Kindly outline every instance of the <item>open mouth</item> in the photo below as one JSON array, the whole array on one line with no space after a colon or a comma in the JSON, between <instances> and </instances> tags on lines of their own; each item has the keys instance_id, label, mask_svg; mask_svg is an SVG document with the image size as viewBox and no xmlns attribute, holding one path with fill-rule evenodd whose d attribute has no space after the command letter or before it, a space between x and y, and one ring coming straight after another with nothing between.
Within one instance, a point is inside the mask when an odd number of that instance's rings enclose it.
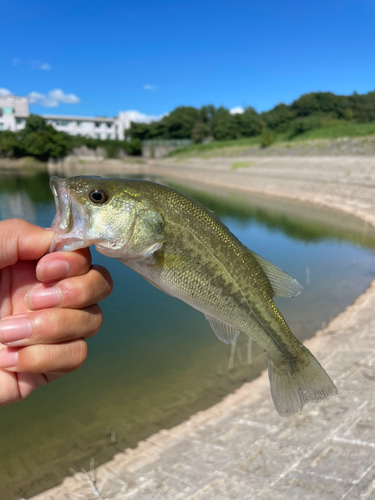
<instances>
[{"instance_id":1,"label":"open mouth","mask_svg":"<svg viewBox=\"0 0 375 500\"><path fill-rule=\"evenodd\" d=\"M50 179L50 187L52 191L54 198L56 209L56 214L51 226L52 227L60 232L67 232L72 224L71 216L70 201L70 188L66 184L65 179L61 179L55 176Z\"/></svg>"},{"instance_id":2,"label":"open mouth","mask_svg":"<svg viewBox=\"0 0 375 500\"><path fill-rule=\"evenodd\" d=\"M82 214L80 208L72 195L71 190L65 179L54 176L50 180L50 185L54 198L56 209L56 214L51 226L54 230L54 236L50 246L49 252L60 251L70 251L89 246L90 243L84 242L84 227Z\"/></svg>"}]
</instances>

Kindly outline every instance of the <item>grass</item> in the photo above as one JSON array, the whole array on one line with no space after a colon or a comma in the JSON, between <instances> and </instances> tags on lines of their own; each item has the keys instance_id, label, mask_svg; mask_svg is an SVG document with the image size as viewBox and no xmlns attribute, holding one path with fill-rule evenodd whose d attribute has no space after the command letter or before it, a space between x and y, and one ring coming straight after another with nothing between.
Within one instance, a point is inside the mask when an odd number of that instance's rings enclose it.
<instances>
[{"instance_id":1,"label":"grass","mask_svg":"<svg viewBox=\"0 0 375 500\"><path fill-rule=\"evenodd\" d=\"M236 162L231 165L230 170L236 170L240 168L247 167L251 167L253 164L253 162L249 161L247 162Z\"/></svg>"},{"instance_id":2,"label":"grass","mask_svg":"<svg viewBox=\"0 0 375 500\"><path fill-rule=\"evenodd\" d=\"M375 135L375 123L360 124L352 123L347 123L329 127L329 126L324 127L306 132L293 138L287 133L279 134L275 135L275 143L273 146L277 146L289 149L300 144L300 142L317 139L337 139L341 137L361 137ZM181 160L196 156L204 158L209 158L217 156L235 156L245 152L252 147L260 147L262 136L259 135L254 137L235 140L219 141L215 141L205 144L196 144L177 149L168 154L167 157L172 157L178 160ZM238 166L235 162L231 168L234 169L249 165L242 165Z\"/></svg>"},{"instance_id":3,"label":"grass","mask_svg":"<svg viewBox=\"0 0 375 500\"><path fill-rule=\"evenodd\" d=\"M326 127L310 131L300 135L295 138L295 140L303 140L324 138L327 139L334 139L342 137L361 137L375 134L375 123L359 124L352 123L348 123L348 124L331 127Z\"/></svg>"},{"instance_id":4,"label":"grass","mask_svg":"<svg viewBox=\"0 0 375 500\"><path fill-rule=\"evenodd\" d=\"M168 154L167 157L171 157L183 155L186 153L189 155L192 153L196 153L200 154L205 153L210 153L219 149L223 149L236 147L249 147L258 145L260 142L259 136L254 136L256 137L244 138L235 140L219 141L214 141L209 143L203 144L196 144L177 149Z\"/></svg>"},{"instance_id":5,"label":"grass","mask_svg":"<svg viewBox=\"0 0 375 500\"><path fill-rule=\"evenodd\" d=\"M141 158L137 157L134 157L128 156L120 159L124 163L141 164L146 164L147 162L147 161Z\"/></svg>"}]
</instances>

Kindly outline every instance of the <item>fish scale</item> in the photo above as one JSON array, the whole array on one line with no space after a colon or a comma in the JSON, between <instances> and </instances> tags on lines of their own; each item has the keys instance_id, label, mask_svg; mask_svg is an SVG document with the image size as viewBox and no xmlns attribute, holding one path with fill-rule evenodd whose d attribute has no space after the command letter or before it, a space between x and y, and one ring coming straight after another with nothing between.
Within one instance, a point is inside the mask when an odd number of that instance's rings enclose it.
<instances>
[{"instance_id":1,"label":"fish scale","mask_svg":"<svg viewBox=\"0 0 375 500\"><path fill-rule=\"evenodd\" d=\"M187 303L205 315L218 338L227 343L233 342L241 331L256 341L268 355L271 392L276 409L282 415L291 415L300 410L308 401L328 398L337 392L336 387L315 358L293 335L273 300L275 295L290 297L298 295L302 289L301 285L283 271L245 247L209 209L175 190L149 181L81 176L68 179L51 178L51 187L55 197L57 214L54 220L55 236L50 250L73 250L94 244L99 252L117 259L140 274L157 288Z\"/></svg>"}]
</instances>

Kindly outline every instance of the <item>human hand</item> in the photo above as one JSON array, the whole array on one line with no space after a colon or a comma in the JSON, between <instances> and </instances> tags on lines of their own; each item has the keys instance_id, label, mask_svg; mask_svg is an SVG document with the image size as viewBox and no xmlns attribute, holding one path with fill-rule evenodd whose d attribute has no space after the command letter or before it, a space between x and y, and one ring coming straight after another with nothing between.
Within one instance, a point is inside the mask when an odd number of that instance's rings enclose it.
<instances>
[{"instance_id":1,"label":"human hand","mask_svg":"<svg viewBox=\"0 0 375 500\"><path fill-rule=\"evenodd\" d=\"M100 266L91 266L91 256L88 249L71 252L58 252L45 255L49 248L54 233L20 220L12 219L0 222L0 406L23 399L38 387L54 380L78 368L87 357L87 345L85 340L97 332L102 322L102 314L97 302L107 297L112 291L112 281L108 271Z\"/></svg>"}]
</instances>

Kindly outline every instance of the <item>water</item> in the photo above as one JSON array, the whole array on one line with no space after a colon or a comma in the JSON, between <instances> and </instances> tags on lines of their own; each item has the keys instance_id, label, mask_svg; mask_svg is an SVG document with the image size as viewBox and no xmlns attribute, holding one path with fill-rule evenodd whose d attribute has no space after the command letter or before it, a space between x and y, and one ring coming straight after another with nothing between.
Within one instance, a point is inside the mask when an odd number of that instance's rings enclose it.
<instances>
[{"instance_id":1,"label":"water","mask_svg":"<svg viewBox=\"0 0 375 500\"><path fill-rule=\"evenodd\" d=\"M197 411L211 406L246 381L254 379L265 367L265 358L259 349L253 347L253 365L247 365L247 340L241 335L235 354L233 371L228 369L230 348L217 340L204 316L181 302L157 290L125 266L93 251L93 261L108 267L114 277L115 291L102 305L105 321L100 333L89 341L89 359L77 372L38 390L23 402L0 409L0 498L4 500L30 496L56 484L72 469L89 468L90 457L101 463L160 429L174 426ZM303 294L295 299L276 299L279 307L296 335L301 339L307 338L341 311L366 289L375 274L375 233L358 219L314 207L257 196L245 197L224 191L208 192L186 185L174 186L210 207L248 247L287 271L305 286ZM51 223L55 210L46 175L0 175L0 219L17 216L46 227Z\"/></svg>"}]
</instances>

